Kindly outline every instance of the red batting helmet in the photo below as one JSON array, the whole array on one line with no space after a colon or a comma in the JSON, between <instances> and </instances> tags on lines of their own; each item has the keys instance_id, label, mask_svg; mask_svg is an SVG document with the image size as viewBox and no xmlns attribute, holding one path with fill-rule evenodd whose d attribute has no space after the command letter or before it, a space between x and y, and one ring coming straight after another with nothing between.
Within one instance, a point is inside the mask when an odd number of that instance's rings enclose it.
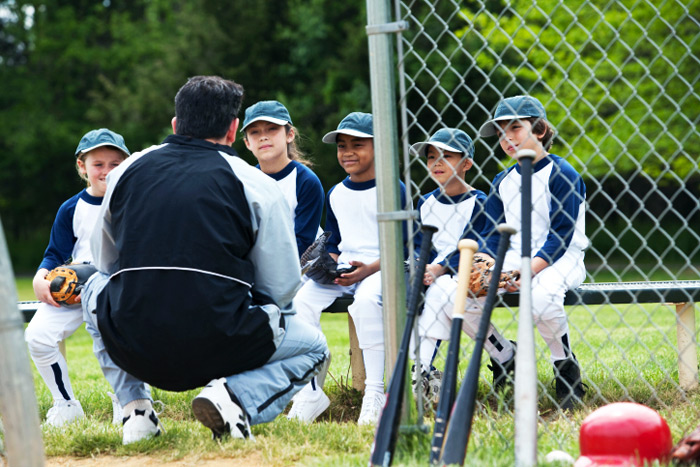
<instances>
[{"instance_id":1,"label":"red batting helmet","mask_svg":"<svg viewBox=\"0 0 700 467\"><path fill-rule=\"evenodd\" d=\"M620 402L606 405L594 411L585 418L581 426L579 439L581 455L573 467L627 466L641 466L656 460L667 462L673 445L670 430L665 420L654 410L638 403Z\"/></svg>"}]
</instances>

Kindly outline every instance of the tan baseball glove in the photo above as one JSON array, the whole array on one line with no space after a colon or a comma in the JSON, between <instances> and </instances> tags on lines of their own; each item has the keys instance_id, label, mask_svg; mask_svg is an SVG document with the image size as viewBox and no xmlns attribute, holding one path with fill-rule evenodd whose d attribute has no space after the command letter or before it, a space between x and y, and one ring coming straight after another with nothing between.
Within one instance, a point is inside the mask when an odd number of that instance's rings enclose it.
<instances>
[{"instance_id":1,"label":"tan baseball glove","mask_svg":"<svg viewBox=\"0 0 700 467\"><path fill-rule=\"evenodd\" d=\"M78 303L77 299L89 277L97 271L95 267L91 264L83 263L74 263L60 266L50 271L46 278L50 283L50 292L55 301L61 304L72 305Z\"/></svg>"},{"instance_id":2,"label":"tan baseball glove","mask_svg":"<svg viewBox=\"0 0 700 467\"><path fill-rule=\"evenodd\" d=\"M492 257L487 254L477 251L474 255L469 288L471 296L478 297L482 297L487 295L492 273L491 269L493 268L495 261ZM520 273L516 270L510 271L502 271L498 283L498 288L504 288L508 285L519 279Z\"/></svg>"}]
</instances>

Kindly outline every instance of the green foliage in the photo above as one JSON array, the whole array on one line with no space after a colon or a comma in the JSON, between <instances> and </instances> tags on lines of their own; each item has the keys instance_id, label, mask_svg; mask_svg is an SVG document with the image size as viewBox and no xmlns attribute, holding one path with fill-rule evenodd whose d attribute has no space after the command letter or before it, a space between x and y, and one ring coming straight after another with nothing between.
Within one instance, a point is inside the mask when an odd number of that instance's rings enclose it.
<instances>
[{"instance_id":1,"label":"green foliage","mask_svg":"<svg viewBox=\"0 0 700 467\"><path fill-rule=\"evenodd\" d=\"M565 154L575 154L573 162L585 176L602 177L612 170L624 173L635 173L641 169L653 179L686 179L697 167L697 156L687 149L700 144L700 135L696 129L699 83L688 77L696 75L700 43L694 40L700 6L690 2L683 8L676 4L629 1L619 2L616 8L599 8L596 3L579 0L563 2L551 0L534 3L525 0L509 2L497 16L484 9L462 9L467 24L455 34L464 40L467 50L473 51L477 66L489 73L490 88L503 94L530 93L541 99L565 146Z\"/></svg>"}]
</instances>

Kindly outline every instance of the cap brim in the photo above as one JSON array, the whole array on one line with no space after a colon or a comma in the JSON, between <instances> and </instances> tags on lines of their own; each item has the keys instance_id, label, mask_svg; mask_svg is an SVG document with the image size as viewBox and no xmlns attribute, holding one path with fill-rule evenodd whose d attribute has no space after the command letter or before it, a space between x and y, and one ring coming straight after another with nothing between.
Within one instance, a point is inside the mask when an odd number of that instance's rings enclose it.
<instances>
[{"instance_id":1,"label":"cap brim","mask_svg":"<svg viewBox=\"0 0 700 467\"><path fill-rule=\"evenodd\" d=\"M336 139L338 134L344 134L349 135L354 137L365 138L373 138L373 135L365 133L360 131L349 129L342 129L338 130L332 131L323 136L322 142L330 144L336 144Z\"/></svg>"},{"instance_id":2,"label":"cap brim","mask_svg":"<svg viewBox=\"0 0 700 467\"><path fill-rule=\"evenodd\" d=\"M416 143L411 146L411 150L414 150L419 156L424 157L429 146L433 146L443 151L447 151L459 153L465 153L465 151L448 145L437 141L431 142L424 142Z\"/></svg>"},{"instance_id":3,"label":"cap brim","mask_svg":"<svg viewBox=\"0 0 700 467\"><path fill-rule=\"evenodd\" d=\"M249 126L253 123L259 121L267 121L278 125L283 126L287 124L291 124L292 123L286 120L276 118L264 116L260 116L255 118L248 122L241 128L241 132L242 132Z\"/></svg>"},{"instance_id":4,"label":"cap brim","mask_svg":"<svg viewBox=\"0 0 700 467\"><path fill-rule=\"evenodd\" d=\"M129 155L131 154L127 151L126 151L121 147L112 143L104 142L106 143L101 143L88 148L83 149L75 154L77 156L84 153L91 151L97 148L105 146L109 146L113 147L121 152L125 153L125 154Z\"/></svg>"},{"instance_id":5,"label":"cap brim","mask_svg":"<svg viewBox=\"0 0 700 467\"><path fill-rule=\"evenodd\" d=\"M479 135L483 137L487 137L496 135L499 127L496 122L503 121L507 121L521 119L532 118L532 116L524 115L504 115L488 121L481 126L479 130Z\"/></svg>"}]
</instances>

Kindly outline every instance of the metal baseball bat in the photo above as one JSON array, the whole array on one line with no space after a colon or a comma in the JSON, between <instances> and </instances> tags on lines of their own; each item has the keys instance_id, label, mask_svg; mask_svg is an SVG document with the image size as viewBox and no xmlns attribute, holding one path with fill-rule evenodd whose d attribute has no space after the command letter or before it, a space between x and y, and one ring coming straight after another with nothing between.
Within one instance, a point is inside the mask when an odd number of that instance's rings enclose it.
<instances>
[{"instance_id":1,"label":"metal baseball bat","mask_svg":"<svg viewBox=\"0 0 700 467\"><path fill-rule=\"evenodd\" d=\"M474 253L478 250L478 244L473 240L463 239L458 244L460 258L458 268L458 282L453 311L450 338L436 414L430 456L430 464L436 464L440 459L445 434L455 396L460 343L465 306Z\"/></svg>"},{"instance_id":2,"label":"metal baseball bat","mask_svg":"<svg viewBox=\"0 0 700 467\"><path fill-rule=\"evenodd\" d=\"M479 326L475 338L475 345L468 368L452 410L452 415L446 434L440 465L464 464L471 428L478 388L478 380L481 363L481 357L495 302L501 273L506 253L509 247L511 237L516 231L513 227L501 223L497 228L500 234L498 249L490 279L489 285Z\"/></svg>"},{"instance_id":3,"label":"metal baseball bat","mask_svg":"<svg viewBox=\"0 0 700 467\"><path fill-rule=\"evenodd\" d=\"M390 466L392 462L398 433L406 378L406 371L408 359L411 334L417 312L425 268L432 249L432 236L438 230L435 226L424 225L420 228L423 234L416 272L409 293L407 304L407 316L403 334L391 380L387 391L385 405L379 420L371 452L370 466Z\"/></svg>"},{"instance_id":4,"label":"metal baseball bat","mask_svg":"<svg viewBox=\"0 0 700 467\"><path fill-rule=\"evenodd\" d=\"M515 383L515 466L532 466L537 464L537 378L532 310L531 229L532 195L532 165L537 153L532 150L520 150L516 154L521 170L521 230L522 240L520 289L519 293L518 348L516 355Z\"/></svg>"}]
</instances>

